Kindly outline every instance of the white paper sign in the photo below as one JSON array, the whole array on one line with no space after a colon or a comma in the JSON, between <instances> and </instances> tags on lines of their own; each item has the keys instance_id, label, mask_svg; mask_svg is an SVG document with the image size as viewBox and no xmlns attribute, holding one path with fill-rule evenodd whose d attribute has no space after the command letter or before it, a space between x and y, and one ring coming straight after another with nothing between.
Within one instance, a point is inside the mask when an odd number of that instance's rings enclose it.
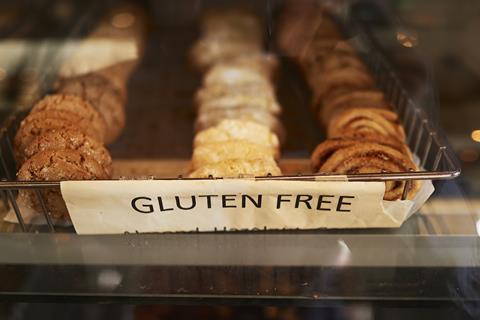
<instances>
[{"instance_id":1,"label":"white paper sign","mask_svg":"<svg viewBox=\"0 0 480 320\"><path fill-rule=\"evenodd\" d=\"M77 234L115 234L127 232L160 232L268 229L366 228L391 227L399 227L410 213L413 205L413 201L395 201L388 204L383 199L385 185L381 182L281 181L257 181L245 179L224 180L177 180L67 181L61 183L61 191Z\"/></svg>"}]
</instances>

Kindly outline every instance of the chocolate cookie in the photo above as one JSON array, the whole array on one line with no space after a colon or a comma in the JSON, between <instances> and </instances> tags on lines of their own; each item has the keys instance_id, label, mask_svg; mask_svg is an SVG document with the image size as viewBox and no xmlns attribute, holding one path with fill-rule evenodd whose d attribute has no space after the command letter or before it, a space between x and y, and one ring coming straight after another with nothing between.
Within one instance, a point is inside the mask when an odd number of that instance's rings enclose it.
<instances>
[{"instance_id":1,"label":"chocolate cookie","mask_svg":"<svg viewBox=\"0 0 480 320\"><path fill-rule=\"evenodd\" d=\"M109 179L109 176L96 160L86 155L82 155L78 150L46 150L38 153L29 159L22 165L17 174L18 181L53 181L76 180ZM46 206L53 218L68 218L68 213L59 189L51 188L52 189L42 190ZM23 189L19 192L18 200L21 204L41 213L41 206L36 194L33 190Z\"/></svg>"},{"instance_id":2,"label":"chocolate cookie","mask_svg":"<svg viewBox=\"0 0 480 320\"><path fill-rule=\"evenodd\" d=\"M97 73L90 73L88 74L59 80L57 87L59 92L78 96L87 101L100 113L106 122L107 130L105 140L106 143L112 143L118 136L124 127L125 123L124 99L121 92L115 88L111 81Z\"/></svg>"},{"instance_id":3,"label":"chocolate cookie","mask_svg":"<svg viewBox=\"0 0 480 320\"><path fill-rule=\"evenodd\" d=\"M25 159L24 153L25 149L36 137L52 130L64 130L66 129L79 130L89 136L97 140L101 140L101 135L90 125L89 121L85 121L85 118L74 113L66 111L50 111L46 112L37 112L29 115L22 121L14 139L14 148L15 156L17 160Z\"/></svg>"},{"instance_id":4,"label":"chocolate cookie","mask_svg":"<svg viewBox=\"0 0 480 320\"><path fill-rule=\"evenodd\" d=\"M103 143L106 132L106 124L104 119L96 109L89 103L78 96L62 94L55 94L53 95L48 95L35 104L30 113L30 114L41 113L48 114L53 111L64 111L73 113L83 118L82 123L86 122L85 125L89 125L91 129L99 133L94 135Z\"/></svg>"},{"instance_id":5,"label":"chocolate cookie","mask_svg":"<svg viewBox=\"0 0 480 320\"><path fill-rule=\"evenodd\" d=\"M109 176L112 174L112 159L107 149L103 145L103 144L78 130L68 129L69 128L61 130L52 130L36 137L26 148L24 151L25 160L26 160L41 152L48 150L59 150L66 149L79 151L80 154L91 158L98 162Z\"/></svg>"}]
</instances>

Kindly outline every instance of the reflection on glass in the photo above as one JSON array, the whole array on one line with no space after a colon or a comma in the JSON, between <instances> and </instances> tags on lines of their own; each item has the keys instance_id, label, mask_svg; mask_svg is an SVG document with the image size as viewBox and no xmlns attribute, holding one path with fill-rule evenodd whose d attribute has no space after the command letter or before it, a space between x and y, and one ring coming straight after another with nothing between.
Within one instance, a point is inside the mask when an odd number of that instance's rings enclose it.
<instances>
[{"instance_id":1,"label":"reflection on glass","mask_svg":"<svg viewBox=\"0 0 480 320\"><path fill-rule=\"evenodd\" d=\"M407 33L402 31L398 31L396 35L397 41L403 46L409 48L415 47L418 43L418 39L416 35Z\"/></svg>"},{"instance_id":2,"label":"reflection on glass","mask_svg":"<svg viewBox=\"0 0 480 320\"><path fill-rule=\"evenodd\" d=\"M472 140L477 141L475 142L480 142L480 129L472 131L471 136Z\"/></svg>"},{"instance_id":3,"label":"reflection on glass","mask_svg":"<svg viewBox=\"0 0 480 320\"><path fill-rule=\"evenodd\" d=\"M106 269L99 272L97 279L98 285L103 288L108 290L112 290L119 286L122 280L122 276L118 271L111 269Z\"/></svg>"}]
</instances>

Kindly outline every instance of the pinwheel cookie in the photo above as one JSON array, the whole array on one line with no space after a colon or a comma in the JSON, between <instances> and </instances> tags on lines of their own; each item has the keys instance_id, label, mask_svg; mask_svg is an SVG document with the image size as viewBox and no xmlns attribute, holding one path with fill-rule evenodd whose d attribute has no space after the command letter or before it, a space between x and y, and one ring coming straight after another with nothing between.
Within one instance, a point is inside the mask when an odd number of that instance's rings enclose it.
<instances>
[{"instance_id":1,"label":"pinwheel cookie","mask_svg":"<svg viewBox=\"0 0 480 320\"><path fill-rule=\"evenodd\" d=\"M317 172L322 173L333 173L346 174L369 173L394 172L407 172L417 170L416 166L410 158L402 152L387 145L383 145L379 143L351 140L347 139L343 140L328 140L318 146L312 156L312 165ZM401 199L405 183L404 181L386 182L385 200L396 200ZM412 199L418 191L420 187L420 181L413 181L410 185L407 191L407 199Z\"/></svg>"},{"instance_id":2,"label":"pinwheel cookie","mask_svg":"<svg viewBox=\"0 0 480 320\"><path fill-rule=\"evenodd\" d=\"M336 137L345 136L344 132L371 132L388 137L393 137L404 142L405 136L403 128L399 123L397 114L393 111L375 108L352 108L336 114L329 123L327 131L328 137Z\"/></svg>"}]
</instances>

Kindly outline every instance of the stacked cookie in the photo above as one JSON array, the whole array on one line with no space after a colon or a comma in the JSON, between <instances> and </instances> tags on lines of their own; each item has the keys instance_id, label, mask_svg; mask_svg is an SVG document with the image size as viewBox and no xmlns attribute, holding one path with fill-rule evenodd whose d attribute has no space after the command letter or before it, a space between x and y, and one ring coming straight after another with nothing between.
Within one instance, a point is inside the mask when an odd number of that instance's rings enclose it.
<instances>
[{"instance_id":1,"label":"stacked cookie","mask_svg":"<svg viewBox=\"0 0 480 320\"><path fill-rule=\"evenodd\" d=\"M326 10L312 5L295 9L293 16L284 18L284 23L280 37L280 44L287 53L295 59L303 71L313 94L312 108L319 121L327 130L328 139L317 146L310 158L314 172L348 174L390 172L403 172L417 170L411 153L405 142L405 134L396 114L391 108L381 91L376 88L375 82L368 69L351 45L343 38L342 34ZM402 198L405 182L386 182L385 200L396 200ZM285 40L300 32L304 29L311 37L293 47ZM419 182L412 182L408 187L406 197L411 200L419 189ZM301 23L312 18L318 19L315 23L311 21ZM316 28L313 32L309 29L312 25ZM289 21L296 18L297 22Z\"/></svg>"},{"instance_id":2,"label":"stacked cookie","mask_svg":"<svg viewBox=\"0 0 480 320\"><path fill-rule=\"evenodd\" d=\"M35 104L28 115L20 124L14 140L14 152L18 167L17 179L21 181L51 181L74 180L109 179L112 175L112 159L104 144L113 142L118 136L124 125L125 117L124 110L126 81L132 69L132 64L121 64L79 76L59 79L56 94L46 96ZM52 217L57 218L69 217L59 190L46 190L44 199ZM37 212L41 211L40 202L32 190L22 190L19 194L19 202Z\"/></svg>"},{"instance_id":3,"label":"stacked cookie","mask_svg":"<svg viewBox=\"0 0 480 320\"><path fill-rule=\"evenodd\" d=\"M195 97L197 112L195 127L196 132L190 177L237 177L241 175L260 176L281 174L276 162L279 156L280 143L278 138L284 136L281 124L278 119L281 109L276 99L273 81L275 70L278 63L275 56L262 52L263 38L261 24L256 16L244 11L234 10L208 13L202 20L202 36L194 46L192 52L193 62L200 69L205 70L202 85Z\"/></svg>"},{"instance_id":4,"label":"stacked cookie","mask_svg":"<svg viewBox=\"0 0 480 320\"><path fill-rule=\"evenodd\" d=\"M17 179L21 181L49 181L110 179L112 175L112 159L105 145L114 142L123 130L126 118L124 108L127 97L127 81L138 63L145 36L145 27L142 10L132 5L128 5L115 8L104 16L93 30L83 39L71 43L64 48L67 54L58 71L58 80L54 86L55 94L46 96L35 104L28 115L20 124L14 140L14 153L18 168ZM65 204L58 189L42 189L43 199L51 216L58 219L69 219ZM31 209L34 213L42 212L42 205L32 189L24 189L19 192L18 202L22 207ZM119 27L119 19L125 22Z\"/></svg>"}]
</instances>

